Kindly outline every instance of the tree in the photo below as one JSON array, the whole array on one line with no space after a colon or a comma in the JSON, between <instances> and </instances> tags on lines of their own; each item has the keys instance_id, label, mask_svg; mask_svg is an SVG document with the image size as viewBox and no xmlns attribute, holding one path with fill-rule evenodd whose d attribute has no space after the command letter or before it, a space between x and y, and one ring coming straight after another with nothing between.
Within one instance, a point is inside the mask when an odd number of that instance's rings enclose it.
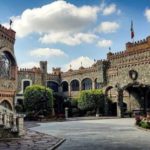
<instances>
[{"instance_id":1,"label":"tree","mask_svg":"<svg viewBox=\"0 0 150 150\"><path fill-rule=\"evenodd\" d=\"M100 109L102 114L104 110L104 95L102 90L101 89L97 89L95 90L91 90L81 91L80 94L78 101L78 107L82 110L88 111L91 110L95 110L97 115L98 113L99 115L99 111Z\"/></svg>"},{"instance_id":2,"label":"tree","mask_svg":"<svg viewBox=\"0 0 150 150\"><path fill-rule=\"evenodd\" d=\"M35 85L31 86L30 86L25 89L24 97L24 101L25 107L27 112L34 112L34 114L38 114L36 113L41 112L46 115L47 114L51 112L52 112L53 102L53 97L52 90L43 86ZM46 114L45 112L46 110Z\"/></svg>"}]
</instances>

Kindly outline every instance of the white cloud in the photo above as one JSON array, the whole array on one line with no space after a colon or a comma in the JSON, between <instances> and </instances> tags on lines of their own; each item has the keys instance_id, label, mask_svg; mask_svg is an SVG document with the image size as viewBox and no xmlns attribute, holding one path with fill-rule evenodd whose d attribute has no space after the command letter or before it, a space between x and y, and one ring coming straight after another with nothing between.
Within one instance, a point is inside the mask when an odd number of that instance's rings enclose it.
<instances>
[{"instance_id":1,"label":"white cloud","mask_svg":"<svg viewBox=\"0 0 150 150\"><path fill-rule=\"evenodd\" d=\"M145 15L149 23L150 21L150 9L146 9L145 11Z\"/></svg>"},{"instance_id":2,"label":"white cloud","mask_svg":"<svg viewBox=\"0 0 150 150\"><path fill-rule=\"evenodd\" d=\"M100 47L110 47L112 45L112 41L110 40L103 39L103 40L98 41L97 45Z\"/></svg>"},{"instance_id":3,"label":"white cloud","mask_svg":"<svg viewBox=\"0 0 150 150\"><path fill-rule=\"evenodd\" d=\"M28 63L23 63L19 65L19 68L29 68L30 69L34 67L39 67L39 63L37 62L26 62Z\"/></svg>"},{"instance_id":4,"label":"white cloud","mask_svg":"<svg viewBox=\"0 0 150 150\"><path fill-rule=\"evenodd\" d=\"M116 30L121 26L119 24L115 22L111 22L107 21L108 22L103 22L94 30L100 33L111 33L116 32Z\"/></svg>"},{"instance_id":5,"label":"white cloud","mask_svg":"<svg viewBox=\"0 0 150 150\"><path fill-rule=\"evenodd\" d=\"M92 65L94 62L94 60L93 60L88 57L80 56L82 57L79 57L73 60L67 64L63 67L64 69L62 70L67 71L70 69L70 64L72 67L71 68L74 70L79 69L81 66L81 64L82 62L82 66L85 67L85 68L88 67L92 66Z\"/></svg>"},{"instance_id":6,"label":"white cloud","mask_svg":"<svg viewBox=\"0 0 150 150\"><path fill-rule=\"evenodd\" d=\"M98 37L94 34L90 33L81 33L71 34L59 32L55 33L57 32L53 33L46 34L42 37L40 39L41 42L46 44L55 43L59 43L57 42L72 46L81 44L82 43L91 43L95 41Z\"/></svg>"},{"instance_id":7,"label":"white cloud","mask_svg":"<svg viewBox=\"0 0 150 150\"><path fill-rule=\"evenodd\" d=\"M112 4L104 8L103 13L103 15L108 15L112 14L117 11L117 8L115 4Z\"/></svg>"},{"instance_id":8,"label":"white cloud","mask_svg":"<svg viewBox=\"0 0 150 150\"><path fill-rule=\"evenodd\" d=\"M30 9L26 9L20 16L14 17L13 16L14 24L13 22L13 27L17 33L18 38L19 37L23 37L28 35L32 33L39 33L56 32L54 31L61 32L73 32L78 31L86 27L90 24L95 21L97 17L97 13L99 12L99 7L86 6L78 7L65 1L55 1L51 3L43 6L39 8Z\"/></svg>"},{"instance_id":9,"label":"white cloud","mask_svg":"<svg viewBox=\"0 0 150 150\"><path fill-rule=\"evenodd\" d=\"M56 57L63 56L67 56L62 50L58 49L43 48L36 48L38 49L31 50L30 53L31 56L42 57Z\"/></svg>"}]
</instances>

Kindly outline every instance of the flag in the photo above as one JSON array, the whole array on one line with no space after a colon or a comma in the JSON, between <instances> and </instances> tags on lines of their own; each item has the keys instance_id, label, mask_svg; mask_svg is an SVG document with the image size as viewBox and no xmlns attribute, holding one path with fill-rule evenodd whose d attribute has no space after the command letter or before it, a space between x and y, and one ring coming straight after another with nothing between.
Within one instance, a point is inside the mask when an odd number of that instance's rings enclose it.
<instances>
[{"instance_id":1,"label":"flag","mask_svg":"<svg viewBox=\"0 0 150 150\"><path fill-rule=\"evenodd\" d=\"M10 22L9 23L11 28L12 23L13 23L11 19L10 18Z\"/></svg>"},{"instance_id":2,"label":"flag","mask_svg":"<svg viewBox=\"0 0 150 150\"><path fill-rule=\"evenodd\" d=\"M134 37L134 32L133 25L133 21L131 21L131 39L135 38Z\"/></svg>"}]
</instances>

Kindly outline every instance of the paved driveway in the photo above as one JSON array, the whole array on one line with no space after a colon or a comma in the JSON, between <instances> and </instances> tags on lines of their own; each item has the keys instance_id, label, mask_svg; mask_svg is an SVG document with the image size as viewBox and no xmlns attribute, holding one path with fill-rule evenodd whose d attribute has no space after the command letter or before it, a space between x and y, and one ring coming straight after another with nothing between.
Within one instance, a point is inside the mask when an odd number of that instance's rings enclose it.
<instances>
[{"instance_id":1,"label":"paved driveway","mask_svg":"<svg viewBox=\"0 0 150 150\"><path fill-rule=\"evenodd\" d=\"M57 149L60 150L150 150L150 132L148 132L141 130L137 129L134 125L134 119L104 119L100 120L95 120L73 121L59 122L45 123L41 123L40 126L32 128L34 130L45 133L64 138L67 140Z\"/></svg>"}]
</instances>

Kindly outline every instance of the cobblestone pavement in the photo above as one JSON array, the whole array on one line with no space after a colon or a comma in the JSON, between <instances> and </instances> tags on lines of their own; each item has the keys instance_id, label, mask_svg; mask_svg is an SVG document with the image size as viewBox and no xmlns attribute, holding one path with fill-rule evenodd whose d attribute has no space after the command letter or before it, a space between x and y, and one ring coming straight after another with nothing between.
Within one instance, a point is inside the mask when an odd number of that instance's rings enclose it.
<instances>
[{"instance_id":1,"label":"cobblestone pavement","mask_svg":"<svg viewBox=\"0 0 150 150\"><path fill-rule=\"evenodd\" d=\"M45 134L30 130L30 129L27 129L26 134L24 137L18 139L14 139L2 140L0 142L0 150L50 150L58 143L63 139L59 138L49 135ZM33 122L29 123L26 123L26 125L28 128L30 127L37 126L37 124Z\"/></svg>"}]
</instances>

